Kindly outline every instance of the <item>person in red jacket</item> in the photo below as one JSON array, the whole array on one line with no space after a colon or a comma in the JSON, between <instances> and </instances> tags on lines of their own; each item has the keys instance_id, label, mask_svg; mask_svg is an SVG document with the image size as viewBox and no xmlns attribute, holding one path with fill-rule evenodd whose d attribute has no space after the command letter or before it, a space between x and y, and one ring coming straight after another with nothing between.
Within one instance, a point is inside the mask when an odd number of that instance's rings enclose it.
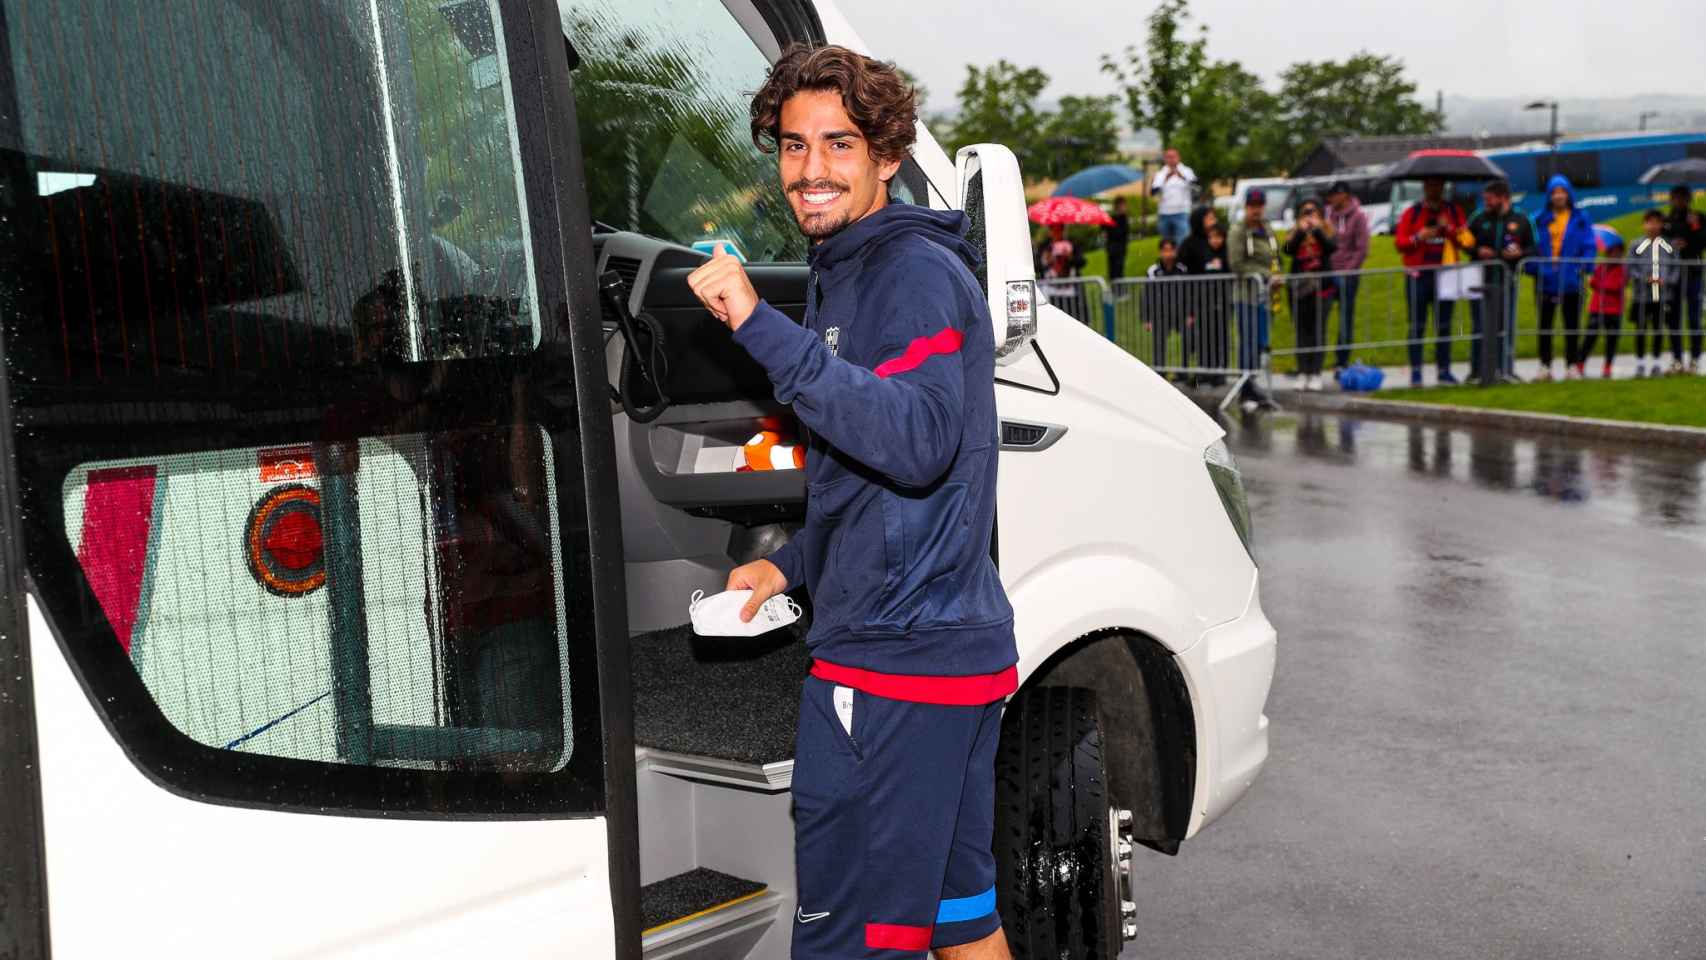
<instances>
[{"instance_id":1,"label":"person in red jacket","mask_svg":"<svg viewBox=\"0 0 1706 960\"><path fill-rule=\"evenodd\" d=\"M1473 238L1468 236L1465 216L1457 206L1445 200L1443 179L1430 178L1423 181L1423 199L1403 211L1394 232L1395 244L1407 269L1406 296L1409 319L1411 386L1421 386L1422 379L1423 343L1430 304L1435 314L1435 357L1438 384L1457 384L1457 380L1450 370L1451 346L1451 317L1454 301L1438 299L1438 274L1440 265L1460 261L1459 249L1473 247Z\"/></svg>"},{"instance_id":2,"label":"person in red jacket","mask_svg":"<svg viewBox=\"0 0 1706 960\"><path fill-rule=\"evenodd\" d=\"M1603 253L1606 258L1597 264L1589 280L1590 297L1588 326L1577 352L1578 360L1583 363L1593 350L1596 338L1602 331L1605 338L1605 360L1603 368L1603 378L1611 379L1619 334L1627 277L1626 267L1618 261L1622 258L1625 247L1620 238L1614 239L1607 235Z\"/></svg>"}]
</instances>

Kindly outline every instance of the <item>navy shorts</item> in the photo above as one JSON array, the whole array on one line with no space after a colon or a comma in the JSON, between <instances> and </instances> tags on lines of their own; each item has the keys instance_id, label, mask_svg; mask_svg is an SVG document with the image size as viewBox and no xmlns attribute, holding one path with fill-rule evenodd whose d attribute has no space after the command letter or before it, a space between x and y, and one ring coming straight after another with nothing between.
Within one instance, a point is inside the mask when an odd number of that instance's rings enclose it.
<instances>
[{"instance_id":1,"label":"navy shorts","mask_svg":"<svg viewBox=\"0 0 1706 960\"><path fill-rule=\"evenodd\" d=\"M803 686L792 788L795 823L798 896L791 955L797 960L826 960L923 958L928 949L974 942L999 929L992 844L994 809L994 760L1001 718L1001 701L979 706L950 706L887 699L809 676Z\"/></svg>"}]
</instances>

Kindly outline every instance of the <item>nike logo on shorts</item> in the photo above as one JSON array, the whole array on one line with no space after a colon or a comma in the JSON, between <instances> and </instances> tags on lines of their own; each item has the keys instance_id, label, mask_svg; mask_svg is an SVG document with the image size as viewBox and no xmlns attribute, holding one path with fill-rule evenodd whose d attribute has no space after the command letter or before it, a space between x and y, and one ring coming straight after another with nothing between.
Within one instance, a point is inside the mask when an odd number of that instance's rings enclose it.
<instances>
[{"instance_id":1,"label":"nike logo on shorts","mask_svg":"<svg viewBox=\"0 0 1706 960\"><path fill-rule=\"evenodd\" d=\"M797 921L800 923L810 923L828 917L831 913L827 911L808 914L803 911L803 907L797 907Z\"/></svg>"}]
</instances>

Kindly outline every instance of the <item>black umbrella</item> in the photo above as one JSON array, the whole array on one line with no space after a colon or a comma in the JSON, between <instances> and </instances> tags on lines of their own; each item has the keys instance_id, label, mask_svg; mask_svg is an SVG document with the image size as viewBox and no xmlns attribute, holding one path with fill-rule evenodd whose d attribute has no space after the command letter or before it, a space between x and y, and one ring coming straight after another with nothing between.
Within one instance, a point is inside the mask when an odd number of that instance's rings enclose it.
<instances>
[{"instance_id":1,"label":"black umbrella","mask_svg":"<svg viewBox=\"0 0 1706 960\"><path fill-rule=\"evenodd\" d=\"M1637 181L1642 184L1679 184L1706 181L1706 158L1692 157L1676 161L1655 165L1642 174Z\"/></svg>"},{"instance_id":2,"label":"black umbrella","mask_svg":"<svg viewBox=\"0 0 1706 960\"><path fill-rule=\"evenodd\" d=\"M1391 166L1383 175L1392 180L1410 180L1441 179L1449 181L1482 181L1507 179L1505 172L1491 161L1470 150L1431 149L1416 151Z\"/></svg>"}]
</instances>

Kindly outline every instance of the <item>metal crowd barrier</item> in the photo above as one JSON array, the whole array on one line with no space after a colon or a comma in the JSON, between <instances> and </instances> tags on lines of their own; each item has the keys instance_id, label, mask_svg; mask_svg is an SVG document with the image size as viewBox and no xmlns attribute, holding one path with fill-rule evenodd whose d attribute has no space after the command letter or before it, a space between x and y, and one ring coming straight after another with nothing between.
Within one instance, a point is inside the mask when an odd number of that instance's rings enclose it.
<instances>
[{"instance_id":1,"label":"metal crowd barrier","mask_svg":"<svg viewBox=\"0 0 1706 960\"><path fill-rule=\"evenodd\" d=\"M1124 278L1110 285L1099 276L1041 282L1049 299L1164 375L1213 385L1233 381L1228 403L1249 378L1281 372L1307 376L1359 361L1376 366L1442 370L1488 383L1513 380L1517 356L1586 361L1588 352L1609 346L1653 356L1668 352L1673 363L1699 362L1706 351L1702 279L1706 272L1698 260L1680 262L1675 281L1640 288L1635 278L1651 263L1638 258L1564 260L1531 257L1512 265L1500 260L1435 265L1273 275L1270 281L1229 275ZM1625 273L1620 321L1590 317L1594 269L1621 265Z\"/></svg>"},{"instance_id":2,"label":"metal crowd barrier","mask_svg":"<svg viewBox=\"0 0 1706 960\"><path fill-rule=\"evenodd\" d=\"M1562 359L1567 370L1572 363L1587 363L1598 350L1608 364L1620 350L1657 363L1669 352L1674 368L1690 362L1697 368L1706 342L1706 332L1702 328L1702 267L1699 260L1660 261L1657 272L1650 257L1570 258L1531 257L1520 262L1517 274L1528 288L1515 314L1515 335L1520 352L1538 355L1544 375L1550 375L1551 362ZM1593 312L1596 290L1602 293L1621 288L1620 308L1614 312Z\"/></svg>"},{"instance_id":3,"label":"metal crowd barrier","mask_svg":"<svg viewBox=\"0 0 1706 960\"><path fill-rule=\"evenodd\" d=\"M1470 376L1479 376L1484 363L1482 347L1490 354L1508 355L1510 322L1486 323L1508 317L1513 300L1508 271L1502 261L1474 261L1466 263L1275 275L1276 344L1272 352L1275 361L1288 361L1300 377L1359 361L1378 366L1407 366L1417 371L1430 367L1459 376L1453 368L1466 353ZM1483 343L1479 332L1486 325L1495 331L1491 342ZM1456 350L1457 343L1470 343L1469 350ZM1502 368L1504 360L1495 358L1494 365Z\"/></svg>"},{"instance_id":4,"label":"metal crowd barrier","mask_svg":"<svg viewBox=\"0 0 1706 960\"><path fill-rule=\"evenodd\" d=\"M1260 321L1258 308L1267 303L1267 293L1260 278L1219 274L1196 276L1138 277L1121 279L1112 287L1113 341L1163 375L1215 387L1232 384L1224 405L1264 366L1264 325Z\"/></svg>"},{"instance_id":5,"label":"metal crowd barrier","mask_svg":"<svg viewBox=\"0 0 1706 960\"><path fill-rule=\"evenodd\" d=\"M1112 339L1111 319L1108 314L1110 299L1108 282L1103 276L1086 275L1070 278L1038 279L1038 291L1052 305Z\"/></svg>"}]
</instances>

